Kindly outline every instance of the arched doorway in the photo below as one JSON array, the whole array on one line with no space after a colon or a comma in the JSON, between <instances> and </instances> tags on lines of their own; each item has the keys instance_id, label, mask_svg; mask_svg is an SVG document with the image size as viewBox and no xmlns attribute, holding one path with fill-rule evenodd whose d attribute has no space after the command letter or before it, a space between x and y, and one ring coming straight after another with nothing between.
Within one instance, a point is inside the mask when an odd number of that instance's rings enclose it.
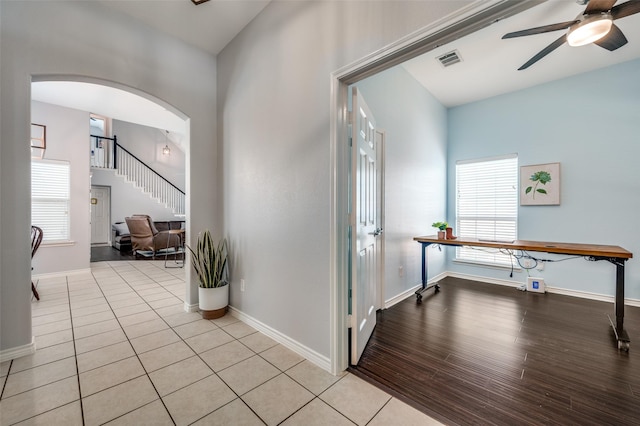
<instances>
[{"instance_id":1,"label":"arched doorway","mask_svg":"<svg viewBox=\"0 0 640 426\"><path fill-rule=\"evenodd\" d=\"M32 80L31 113L32 123L35 111L41 117L52 114L48 150L52 155L43 154L44 158L66 162L71 165L71 195L69 203L71 220L69 241L58 243L54 249L61 252L54 256L40 256L34 260L35 273L53 274L89 268L89 256L91 244L91 219L86 207L89 197L85 191L91 187L91 161L89 141L89 130L90 117L94 114L157 132L163 144L157 150L161 159L166 140L165 132L172 134L172 148L177 146L184 152L188 151L190 122L188 117L176 108L152 95L130 87L105 80L64 76L34 76ZM182 154L183 185L188 178L188 155ZM189 222L188 212L183 211L180 219L185 221L185 229ZM125 216L119 219L115 217L109 221L123 220ZM131 210L126 215L140 212ZM187 286L189 286L189 277L187 273ZM69 137L69 131L76 137Z\"/></svg>"}]
</instances>

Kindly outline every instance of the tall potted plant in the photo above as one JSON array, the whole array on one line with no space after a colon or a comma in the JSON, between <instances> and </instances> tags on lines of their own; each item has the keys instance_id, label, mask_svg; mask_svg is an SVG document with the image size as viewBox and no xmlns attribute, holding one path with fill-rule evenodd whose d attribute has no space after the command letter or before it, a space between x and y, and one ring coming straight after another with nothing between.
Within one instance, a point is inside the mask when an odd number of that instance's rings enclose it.
<instances>
[{"instance_id":1,"label":"tall potted plant","mask_svg":"<svg viewBox=\"0 0 640 426\"><path fill-rule=\"evenodd\" d=\"M223 317L227 311L229 298L228 263L228 249L226 237L222 239L215 245L209 230L205 230L198 238L197 245L195 250L187 246L191 254L191 262L194 269L198 276L199 282L199 308L204 319L213 319Z\"/></svg>"}]
</instances>

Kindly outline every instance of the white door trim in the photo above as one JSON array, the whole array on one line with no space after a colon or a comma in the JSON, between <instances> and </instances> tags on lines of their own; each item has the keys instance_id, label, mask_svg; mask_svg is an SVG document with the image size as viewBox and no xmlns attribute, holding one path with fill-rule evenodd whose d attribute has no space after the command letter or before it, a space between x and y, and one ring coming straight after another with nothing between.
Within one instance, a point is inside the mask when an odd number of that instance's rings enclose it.
<instances>
[{"instance_id":1,"label":"white door trim","mask_svg":"<svg viewBox=\"0 0 640 426\"><path fill-rule=\"evenodd\" d=\"M377 227L382 229L383 231L379 238L377 245L378 254L377 255L378 260L377 285L378 299L376 309L385 309L385 228L385 166L386 144L386 135L385 131L376 129L376 138L378 139L377 162L379 170L377 187L378 193L377 195L379 211L377 216L378 222Z\"/></svg>"},{"instance_id":2,"label":"white door trim","mask_svg":"<svg viewBox=\"0 0 640 426\"><path fill-rule=\"evenodd\" d=\"M541 3L546 0L478 0L456 12L437 21L401 39L330 74L330 248L330 344L331 372L336 375L348 367L348 333L349 321L347 312L348 266L348 246L349 218L347 210L348 204L348 123L347 94L349 85L431 50L438 46L472 33L496 21L513 15Z\"/></svg>"}]
</instances>

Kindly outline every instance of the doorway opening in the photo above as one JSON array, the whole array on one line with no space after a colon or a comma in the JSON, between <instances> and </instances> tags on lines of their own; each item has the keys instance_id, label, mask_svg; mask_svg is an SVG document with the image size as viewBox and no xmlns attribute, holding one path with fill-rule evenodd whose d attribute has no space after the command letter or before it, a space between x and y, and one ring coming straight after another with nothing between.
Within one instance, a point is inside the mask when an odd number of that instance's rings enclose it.
<instances>
[{"instance_id":1,"label":"doorway opening","mask_svg":"<svg viewBox=\"0 0 640 426\"><path fill-rule=\"evenodd\" d=\"M369 57L333 73L331 77L331 99L330 114L331 136L332 199L331 214L331 260L331 371L335 374L347 369L349 357L349 330L351 323L349 317L349 280L352 270L350 245L354 237L354 230L349 224L350 190L350 183L357 179L357 170L353 168L350 159L350 149L348 140L349 118L349 87L363 80L452 41L477 31L497 21L519 13L539 3L534 1L510 2L505 0L480 4L474 3L446 22L439 22L383 50L373 57Z\"/></svg>"},{"instance_id":2,"label":"doorway opening","mask_svg":"<svg viewBox=\"0 0 640 426\"><path fill-rule=\"evenodd\" d=\"M148 211L135 202L141 195L128 194L120 201L116 186L110 182L96 181L95 176L102 169L111 169L112 180L122 187L127 186L136 189L125 178L117 176L118 172L115 167L116 139L109 136L114 132L113 125L117 121L120 131L131 131L130 140L137 142L146 136L148 143L140 148L168 170L179 167L177 174L182 180L183 197L180 201L181 212L179 216L160 217L156 216L158 220L174 219L184 223L184 227L188 230L190 220L184 194L189 175L189 119L175 108L154 96L130 87L98 79L60 75L32 77L31 117L36 115L49 121L49 145L44 157L54 158L68 156L72 175L71 201L69 211L70 222L72 226L70 239L64 246L67 251L73 250L73 255L64 256L75 261L72 267L66 267L65 271L84 269L89 266L91 247L111 248L113 222L124 222L124 217L134 214L149 214L153 216L156 211L169 211L148 196L157 210ZM163 154L163 148L169 144L172 148L170 155ZM148 177L152 173L138 167L140 174ZM190 285L190 277L187 273L187 289ZM86 191L87 187L91 187L91 196ZM117 209L116 202L125 207ZM53 246L48 252L59 249Z\"/></svg>"}]
</instances>

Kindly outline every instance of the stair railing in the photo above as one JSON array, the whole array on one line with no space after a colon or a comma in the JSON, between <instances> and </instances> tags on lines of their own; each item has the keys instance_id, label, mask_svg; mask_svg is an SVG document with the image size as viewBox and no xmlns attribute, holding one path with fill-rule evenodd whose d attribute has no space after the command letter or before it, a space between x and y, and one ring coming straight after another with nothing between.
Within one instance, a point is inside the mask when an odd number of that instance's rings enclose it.
<instances>
[{"instance_id":1,"label":"stair railing","mask_svg":"<svg viewBox=\"0 0 640 426\"><path fill-rule=\"evenodd\" d=\"M92 167L115 169L117 175L121 176L152 197L168 207L177 215L185 215L185 193L129 151L117 143L117 137L109 138L91 135L97 142L92 144Z\"/></svg>"}]
</instances>

